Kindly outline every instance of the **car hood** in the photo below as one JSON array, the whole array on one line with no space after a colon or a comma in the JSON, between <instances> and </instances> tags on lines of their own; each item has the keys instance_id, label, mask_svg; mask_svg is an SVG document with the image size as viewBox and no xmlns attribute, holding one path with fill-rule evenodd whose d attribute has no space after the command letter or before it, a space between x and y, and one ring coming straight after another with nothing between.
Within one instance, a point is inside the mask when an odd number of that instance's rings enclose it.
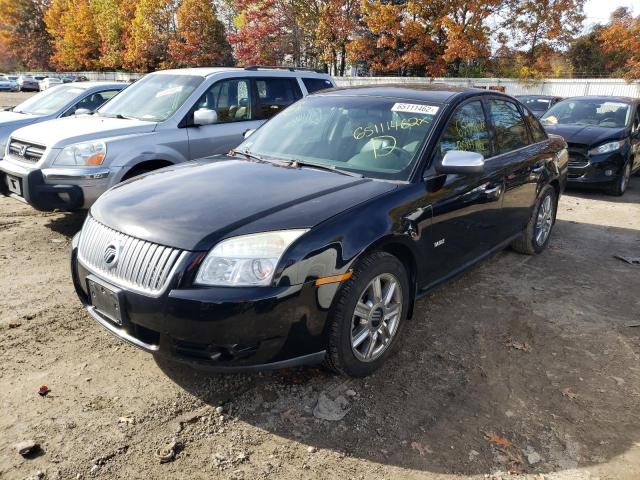
<instances>
[{"instance_id":1,"label":"car hood","mask_svg":"<svg viewBox=\"0 0 640 480\"><path fill-rule=\"evenodd\" d=\"M627 130L626 128L610 128L586 125L553 125L551 126L544 126L548 133L559 135L563 137L567 143L582 144L589 146L589 147L597 145L607 140L615 140L625 138Z\"/></svg>"},{"instance_id":2,"label":"car hood","mask_svg":"<svg viewBox=\"0 0 640 480\"><path fill-rule=\"evenodd\" d=\"M28 141L54 148L61 148L70 144L84 141L100 139L116 136L151 132L155 129L156 123L145 121L102 117L95 115L81 115L51 120L22 128L14 132L11 136L21 140Z\"/></svg>"},{"instance_id":3,"label":"car hood","mask_svg":"<svg viewBox=\"0 0 640 480\"><path fill-rule=\"evenodd\" d=\"M0 144L6 143L8 138L15 130L32 123L37 122L41 119L41 117L24 114L20 114L3 110L0 114ZM0 150L0 159L5 152Z\"/></svg>"},{"instance_id":4,"label":"car hood","mask_svg":"<svg viewBox=\"0 0 640 480\"><path fill-rule=\"evenodd\" d=\"M91 215L98 221L116 230L144 240L185 250L202 251L210 249L222 238L242 234L289 229L309 228L353 206L397 188L395 183L353 177L307 167L291 168L264 162L254 162L232 157L220 157L186 163L134 178L109 190L91 207Z\"/></svg>"}]
</instances>

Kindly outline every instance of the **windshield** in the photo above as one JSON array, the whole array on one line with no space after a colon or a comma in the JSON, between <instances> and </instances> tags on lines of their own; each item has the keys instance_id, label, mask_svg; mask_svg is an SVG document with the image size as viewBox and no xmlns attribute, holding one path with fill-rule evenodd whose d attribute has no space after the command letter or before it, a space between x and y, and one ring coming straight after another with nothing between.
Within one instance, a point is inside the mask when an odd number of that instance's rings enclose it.
<instances>
[{"instance_id":1,"label":"windshield","mask_svg":"<svg viewBox=\"0 0 640 480\"><path fill-rule=\"evenodd\" d=\"M132 118L149 121L160 122L165 120L175 113L197 87L204 81L204 77L196 76L161 74L150 74L130 86L111 101L98 110L98 114L102 116Z\"/></svg>"},{"instance_id":2,"label":"windshield","mask_svg":"<svg viewBox=\"0 0 640 480\"><path fill-rule=\"evenodd\" d=\"M84 89L72 86L61 85L44 91L37 94L15 107L13 111L19 113L25 113L35 115L48 115L56 112L78 97L86 91Z\"/></svg>"},{"instance_id":3,"label":"windshield","mask_svg":"<svg viewBox=\"0 0 640 480\"><path fill-rule=\"evenodd\" d=\"M559 103L554 106L542 117L541 122L545 125L567 124L586 125L591 125L609 128L624 128L628 122L630 111L629 105L621 102L607 101L593 99L582 99L578 100L566 100Z\"/></svg>"},{"instance_id":4,"label":"windshield","mask_svg":"<svg viewBox=\"0 0 640 480\"><path fill-rule=\"evenodd\" d=\"M533 111L545 111L549 109L551 103L550 99L539 98L533 97L519 97L520 101Z\"/></svg>"},{"instance_id":5,"label":"windshield","mask_svg":"<svg viewBox=\"0 0 640 480\"><path fill-rule=\"evenodd\" d=\"M351 171L368 177L401 180L407 180L418 152L434 123L439 107L415 102L402 103L390 98L327 96L308 97L294 104L268 122L239 146L237 152L248 153L267 159L296 160Z\"/></svg>"}]
</instances>

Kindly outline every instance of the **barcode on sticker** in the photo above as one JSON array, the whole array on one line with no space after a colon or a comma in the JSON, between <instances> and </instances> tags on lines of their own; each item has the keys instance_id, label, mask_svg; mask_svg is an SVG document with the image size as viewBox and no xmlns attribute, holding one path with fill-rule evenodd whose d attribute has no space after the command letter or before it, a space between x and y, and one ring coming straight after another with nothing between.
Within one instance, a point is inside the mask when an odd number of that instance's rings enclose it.
<instances>
[{"instance_id":1,"label":"barcode on sticker","mask_svg":"<svg viewBox=\"0 0 640 480\"><path fill-rule=\"evenodd\" d=\"M418 113L428 115L435 115L439 111L439 107L435 106L427 105L416 104L404 103L395 103L391 110L393 111L400 112Z\"/></svg>"}]
</instances>

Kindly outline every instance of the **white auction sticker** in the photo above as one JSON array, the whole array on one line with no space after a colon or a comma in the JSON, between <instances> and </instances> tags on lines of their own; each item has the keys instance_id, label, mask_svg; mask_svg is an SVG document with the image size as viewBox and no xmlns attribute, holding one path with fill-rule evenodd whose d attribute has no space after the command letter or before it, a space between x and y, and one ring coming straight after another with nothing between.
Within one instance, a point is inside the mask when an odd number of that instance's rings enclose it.
<instances>
[{"instance_id":1,"label":"white auction sticker","mask_svg":"<svg viewBox=\"0 0 640 480\"><path fill-rule=\"evenodd\" d=\"M435 106L427 105L416 104L402 103L395 103L391 110L394 111L401 112L418 113L428 115L435 115L439 111L439 107Z\"/></svg>"}]
</instances>

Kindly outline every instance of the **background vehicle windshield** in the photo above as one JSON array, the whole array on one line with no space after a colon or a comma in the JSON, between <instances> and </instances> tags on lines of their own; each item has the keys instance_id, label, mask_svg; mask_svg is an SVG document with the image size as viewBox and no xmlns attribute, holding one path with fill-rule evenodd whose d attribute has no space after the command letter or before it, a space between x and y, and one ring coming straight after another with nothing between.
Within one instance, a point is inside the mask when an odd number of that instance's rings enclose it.
<instances>
[{"instance_id":1,"label":"background vehicle windshield","mask_svg":"<svg viewBox=\"0 0 640 480\"><path fill-rule=\"evenodd\" d=\"M37 94L15 107L13 111L19 113L25 113L35 115L48 115L54 113L84 92L84 89L72 86L66 86L60 85Z\"/></svg>"},{"instance_id":2,"label":"background vehicle windshield","mask_svg":"<svg viewBox=\"0 0 640 480\"><path fill-rule=\"evenodd\" d=\"M529 108L533 111L541 111L543 112L549 109L551 101L550 99L539 98L533 97L520 97L519 100Z\"/></svg>"},{"instance_id":3,"label":"background vehicle windshield","mask_svg":"<svg viewBox=\"0 0 640 480\"><path fill-rule=\"evenodd\" d=\"M630 111L629 105L621 102L584 99L578 100L566 100L559 103L554 106L542 117L541 122L545 125L567 124L588 125L592 125L610 128L624 128L627 124Z\"/></svg>"},{"instance_id":4,"label":"background vehicle windshield","mask_svg":"<svg viewBox=\"0 0 640 480\"><path fill-rule=\"evenodd\" d=\"M294 104L268 122L238 147L237 151L251 153L269 159L296 160L330 166L363 174L368 177L403 180L408 178L421 146L433 126L440 107L409 101L401 102L394 99L336 96L308 97Z\"/></svg>"},{"instance_id":5,"label":"background vehicle windshield","mask_svg":"<svg viewBox=\"0 0 640 480\"><path fill-rule=\"evenodd\" d=\"M119 116L157 122L163 121L170 117L185 101L195 89L199 85L204 81L203 77L197 76L158 74L152 74L145 77L128 87L112 100L98 110L98 114L102 116L115 117Z\"/></svg>"}]
</instances>

